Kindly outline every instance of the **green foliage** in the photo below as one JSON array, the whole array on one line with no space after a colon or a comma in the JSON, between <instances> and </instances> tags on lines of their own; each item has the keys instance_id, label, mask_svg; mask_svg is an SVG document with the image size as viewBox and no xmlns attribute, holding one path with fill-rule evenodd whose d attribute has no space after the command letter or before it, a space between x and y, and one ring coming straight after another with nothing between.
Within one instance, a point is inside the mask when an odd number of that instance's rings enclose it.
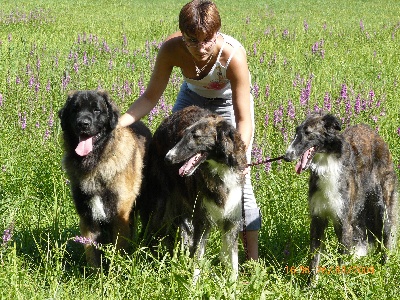
<instances>
[{"instance_id":1,"label":"green foliage","mask_svg":"<svg viewBox=\"0 0 400 300\"><path fill-rule=\"evenodd\" d=\"M176 30L179 10L186 1L82 1L19 0L2 2L0 9L0 133L0 231L10 234L0 241L0 299L232 299L372 299L376 298L397 299L400 257L398 247L386 265L380 265L378 255L373 254L361 259L344 258L348 266L374 267L374 274L355 269L348 274L337 272L321 274L319 283L313 290L305 286L308 249L307 175L297 176L290 163L275 163L253 167L252 174L256 196L262 211L263 225L260 235L260 263L244 262L244 254L241 248L239 281L230 282L218 259L219 239L217 232L212 234L204 261L200 265L202 274L197 284L192 285L192 272L198 266L184 255L153 257L147 249L138 247L131 256L122 256L109 246L105 252L112 262L109 272L90 273L85 264L82 246L71 239L79 234L78 221L71 199L68 182L61 165L62 152L57 112L63 106L68 90L105 88L123 112L142 91L150 77L159 45L166 36ZM223 22L222 31L239 39L246 49L253 83L256 119L253 160L282 155L297 125L310 110L329 109L341 118L344 126L364 122L376 128L389 145L396 166L400 165L399 140L400 136L399 85L400 4L397 0L379 1L373 0L339 1L237 1L217 0ZM153 130L170 111L182 80L179 70L174 70L169 85L158 105L145 120ZM330 227L322 265L335 270L337 263L337 242Z\"/></svg>"}]
</instances>

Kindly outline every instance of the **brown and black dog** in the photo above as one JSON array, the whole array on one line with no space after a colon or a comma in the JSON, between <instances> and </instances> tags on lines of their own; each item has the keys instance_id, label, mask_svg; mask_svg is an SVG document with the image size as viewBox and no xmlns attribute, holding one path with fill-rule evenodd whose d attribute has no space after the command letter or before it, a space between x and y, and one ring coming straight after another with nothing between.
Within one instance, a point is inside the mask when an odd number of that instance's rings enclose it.
<instances>
[{"instance_id":1,"label":"brown and black dog","mask_svg":"<svg viewBox=\"0 0 400 300\"><path fill-rule=\"evenodd\" d=\"M379 135L367 125L362 124L349 127L342 132L340 122L334 115L322 113L311 113L297 128L295 136L284 156L287 161L299 160L296 166L297 174L310 168L309 191L309 209L311 217L310 236L310 249L311 255L310 270L312 275L311 280L317 272L320 256L319 251L329 219L333 221L335 232L342 246L342 253L352 253L358 256L363 256L367 254L368 246L376 241L389 250L394 248L396 237L398 210L397 177L389 150L387 145Z\"/></svg>"},{"instance_id":2,"label":"brown and black dog","mask_svg":"<svg viewBox=\"0 0 400 300\"><path fill-rule=\"evenodd\" d=\"M69 94L64 106L59 112L63 132L64 148L63 164L70 181L72 195L76 209L80 219L80 230L83 237L94 242L85 245L87 262L92 266L99 267L101 263L101 252L92 243L99 243L104 244L111 243L116 244L118 249L127 249L132 235L132 211L141 188L143 164L146 150L151 138L151 132L143 123L137 122L130 127L116 129L119 115L119 110L112 102L107 92L103 91L87 90L83 91L74 91Z\"/></svg>"},{"instance_id":3,"label":"brown and black dog","mask_svg":"<svg viewBox=\"0 0 400 300\"><path fill-rule=\"evenodd\" d=\"M177 232L181 241L188 249L191 256L196 255L199 259L203 256L209 233L214 226L220 230L222 239L221 257L233 271L232 275L236 278L238 271L238 237L240 222L242 217L241 210L242 191L244 182L243 170L246 166L245 147L240 135L232 125L223 118L204 109L195 106L191 106L173 114L164 120L155 132L150 146L144 193L144 197L140 197L141 203L138 203L143 223L143 227L147 229L147 236L164 239L165 245L172 252Z\"/></svg>"}]
</instances>

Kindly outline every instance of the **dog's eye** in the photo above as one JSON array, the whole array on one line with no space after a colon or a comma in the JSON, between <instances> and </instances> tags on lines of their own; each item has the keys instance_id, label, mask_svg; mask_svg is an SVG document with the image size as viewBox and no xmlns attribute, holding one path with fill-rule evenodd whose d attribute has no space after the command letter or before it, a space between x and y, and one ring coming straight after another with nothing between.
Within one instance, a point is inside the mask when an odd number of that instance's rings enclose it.
<instances>
[{"instance_id":1,"label":"dog's eye","mask_svg":"<svg viewBox=\"0 0 400 300\"><path fill-rule=\"evenodd\" d=\"M75 104L77 105L73 105L71 109L72 112L78 112L80 108L79 105Z\"/></svg>"},{"instance_id":2,"label":"dog's eye","mask_svg":"<svg viewBox=\"0 0 400 300\"><path fill-rule=\"evenodd\" d=\"M305 134L307 135L311 134L312 131L308 128L305 128L304 131Z\"/></svg>"},{"instance_id":3,"label":"dog's eye","mask_svg":"<svg viewBox=\"0 0 400 300\"><path fill-rule=\"evenodd\" d=\"M203 135L202 131L197 129L198 130L193 130L191 133L193 137L193 138L197 139L202 137Z\"/></svg>"}]
</instances>

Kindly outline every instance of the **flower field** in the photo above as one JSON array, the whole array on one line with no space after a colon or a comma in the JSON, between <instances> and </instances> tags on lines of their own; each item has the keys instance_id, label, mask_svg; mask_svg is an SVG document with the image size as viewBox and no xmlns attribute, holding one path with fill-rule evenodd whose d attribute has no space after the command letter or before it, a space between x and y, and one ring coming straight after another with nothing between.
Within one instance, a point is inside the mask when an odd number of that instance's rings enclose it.
<instances>
[{"instance_id":1,"label":"flower field","mask_svg":"<svg viewBox=\"0 0 400 300\"><path fill-rule=\"evenodd\" d=\"M400 255L399 246L391 255L387 264L381 266L378 254L373 253L363 258L344 257L346 267L338 266L337 242L333 228L329 227L319 283L315 288L307 288L309 229L307 198L308 174L296 175L292 163L274 162L251 167L255 194L263 215L260 237L260 262L244 262L244 250L240 250L240 274L237 282L230 282L218 260L219 246L218 232L213 233L201 266L203 275L196 286L192 285L194 262L184 255L170 257L162 252L156 258L136 239L132 242L136 251L130 256L121 256L110 246L105 250L112 263L108 273L90 274L86 267L77 217L70 194L68 181L61 165L62 154L61 129L57 114L70 90L102 88L109 91L122 113L143 92L151 73L157 52L164 38L178 28L178 13L185 1L86 1L16 0L0 5L0 233L0 299L291 299L398 299ZM284 154L295 128L309 112L317 110L329 111L340 118L344 127L358 123L366 123L375 128L388 144L398 173L400 169L400 4L397 0L313 1L299 0L241 1L216 0L222 19L222 31L239 39L246 49L252 78L256 123L253 157L254 163ZM165 92L157 105L143 121L154 131L162 119L169 114L182 81L180 70L175 69Z\"/></svg>"}]
</instances>

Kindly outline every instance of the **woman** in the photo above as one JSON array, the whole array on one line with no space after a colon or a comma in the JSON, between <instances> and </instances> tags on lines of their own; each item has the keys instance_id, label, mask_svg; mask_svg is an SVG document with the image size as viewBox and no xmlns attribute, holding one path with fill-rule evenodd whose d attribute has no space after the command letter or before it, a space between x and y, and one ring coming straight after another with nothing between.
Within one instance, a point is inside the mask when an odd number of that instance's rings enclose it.
<instances>
[{"instance_id":1,"label":"woman","mask_svg":"<svg viewBox=\"0 0 400 300\"><path fill-rule=\"evenodd\" d=\"M179 31L167 37L159 50L152 75L145 91L129 108L125 114L119 119L119 126L127 126L148 114L157 103L167 85L173 68L180 67L184 80L172 111L179 110L191 105L197 105L210 110L226 118L236 127L245 143L249 161L253 136L253 100L250 91L250 76L245 51L241 44L233 38L219 32L221 25L221 20L217 7L213 2L206 0L193 0L185 5L181 10L179 17ZM244 195L247 255L251 259L258 260L258 232L261 226L261 216L254 195L249 173L247 171Z\"/></svg>"}]
</instances>

